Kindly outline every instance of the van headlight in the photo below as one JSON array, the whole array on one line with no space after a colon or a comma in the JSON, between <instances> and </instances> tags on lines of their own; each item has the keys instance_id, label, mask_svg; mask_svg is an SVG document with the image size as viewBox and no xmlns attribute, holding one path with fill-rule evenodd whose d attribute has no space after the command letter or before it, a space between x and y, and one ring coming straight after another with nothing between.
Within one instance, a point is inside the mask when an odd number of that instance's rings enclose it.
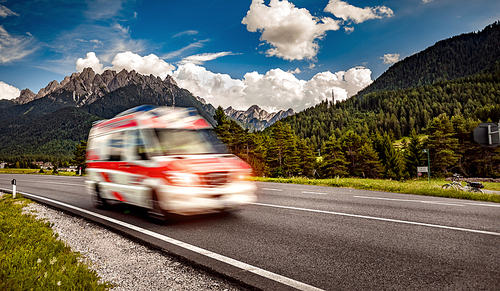
<instances>
[{"instance_id":1,"label":"van headlight","mask_svg":"<svg viewBox=\"0 0 500 291\"><path fill-rule=\"evenodd\" d=\"M199 175L189 173L179 172L164 172L168 181L169 181L171 185L185 187L196 186L200 184L200 180L198 176Z\"/></svg>"},{"instance_id":2,"label":"van headlight","mask_svg":"<svg viewBox=\"0 0 500 291\"><path fill-rule=\"evenodd\" d=\"M235 181L251 181L253 178L252 172L250 171L237 171L232 174L232 180Z\"/></svg>"}]
</instances>

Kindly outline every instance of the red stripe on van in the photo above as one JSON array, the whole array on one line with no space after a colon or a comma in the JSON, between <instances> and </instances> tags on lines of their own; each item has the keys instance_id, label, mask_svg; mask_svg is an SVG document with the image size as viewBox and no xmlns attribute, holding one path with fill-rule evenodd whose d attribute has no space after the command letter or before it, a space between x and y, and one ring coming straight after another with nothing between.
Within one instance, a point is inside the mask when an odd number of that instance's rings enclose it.
<instances>
[{"instance_id":1,"label":"red stripe on van","mask_svg":"<svg viewBox=\"0 0 500 291\"><path fill-rule=\"evenodd\" d=\"M110 178L108 173L102 172L101 173L101 174L106 182L110 182L110 183L112 182Z\"/></svg>"},{"instance_id":2,"label":"red stripe on van","mask_svg":"<svg viewBox=\"0 0 500 291\"><path fill-rule=\"evenodd\" d=\"M112 190L113 197L114 195L117 199L118 200L122 202L126 202L126 200L120 193L113 191Z\"/></svg>"}]
</instances>

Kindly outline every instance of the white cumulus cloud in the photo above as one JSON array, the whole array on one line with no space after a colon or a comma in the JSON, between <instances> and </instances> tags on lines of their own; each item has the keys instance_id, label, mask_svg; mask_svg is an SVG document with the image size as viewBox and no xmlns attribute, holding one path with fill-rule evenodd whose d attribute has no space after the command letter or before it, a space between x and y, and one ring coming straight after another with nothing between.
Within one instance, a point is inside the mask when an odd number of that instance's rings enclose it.
<instances>
[{"instance_id":1,"label":"white cumulus cloud","mask_svg":"<svg viewBox=\"0 0 500 291\"><path fill-rule=\"evenodd\" d=\"M320 18L312 16L307 9L300 9L286 0L271 0L269 6L265 5L263 0L253 0L247 15L243 18L242 23L246 25L249 32L262 32L260 40L266 42L271 45L270 49L265 52L269 56L276 56L288 60L293 60L314 59L318 52L319 48L317 41L325 36L326 31L340 29L339 21L328 18Z\"/></svg>"},{"instance_id":2,"label":"white cumulus cloud","mask_svg":"<svg viewBox=\"0 0 500 291\"><path fill-rule=\"evenodd\" d=\"M330 0L324 11L329 12L333 14L337 17L342 19L345 21L352 21L355 23L361 23L367 20L374 19L379 19L387 17L391 17L394 15L393 11L389 8L385 6L381 6L360 8L349 4L349 3L339 0Z\"/></svg>"},{"instance_id":3,"label":"white cumulus cloud","mask_svg":"<svg viewBox=\"0 0 500 291\"><path fill-rule=\"evenodd\" d=\"M270 70L264 74L256 72L247 72L242 79L233 79L230 75L211 72L204 67L191 62L187 62L178 66L177 69L172 65L165 62L153 54L143 57L130 51L116 54L113 60L113 67L103 68L119 71L125 69L129 71L134 70L141 74L158 76L163 79L168 75L172 76L180 87L188 90L196 96L200 96L216 107L220 105L225 108L231 106L236 109L246 109L255 104L268 111L285 110L292 107L295 111L300 111L316 104L326 99L332 100L332 93L335 101L342 101L354 95L360 90L372 83L371 71L363 67L357 67L334 73L328 71L319 73L314 76L309 80L302 80L295 76L300 70L286 72L278 68ZM77 62L77 68L80 72L85 67L102 68L100 61L94 53L90 52L85 59L80 58ZM210 54L212 58L217 54Z\"/></svg>"},{"instance_id":4,"label":"white cumulus cloud","mask_svg":"<svg viewBox=\"0 0 500 291\"><path fill-rule=\"evenodd\" d=\"M95 72L99 74L103 72L103 65L102 65L94 52L88 52L86 58L84 59L79 57L76 63L76 70L80 72L82 72L84 69L88 67L92 68Z\"/></svg>"},{"instance_id":5,"label":"white cumulus cloud","mask_svg":"<svg viewBox=\"0 0 500 291\"><path fill-rule=\"evenodd\" d=\"M322 72L317 74L310 80L307 83L304 90L304 99L308 102L304 104L306 108L314 105L326 99L330 100L334 99L336 102L345 100L354 95L359 91L372 83L371 76L371 70L363 67L350 68L348 71L340 71L332 74L330 71Z\"/></svg>"},{"instance_id":6,"label":"white cumulus cloud","mask_svg":"<svg viewBox=\"0 0 500 291\"><path fill-rule=\"evenodd\" d=\"M186 88L195 95L203 98L216 107L220 105L225 108L231 106L236 109L246 109L252 105L256 104L268 111L285 110L289 108L299 111L312 106L326 99L332 100L332 90L335 101L344 100L354 95L360 90L372 83L371 71L363 67L352 68L347 71L341 71L334 73L328 71L317 74L309 80L298 79L292 72L286 72L278 68L270 70L264 74L253 72L246 73L242 79L232 79L229 75L210 72L203 67L191 63L179 66L173 75L180 87Z\"/></svg>"},{"instance_id":7,"label":"white cumulus cloud","mask_svg":"<svg viewBox=\"0 0 500 291\"><path fill-rule=\"evenodd\" d=\"M216 107L220 105L224 107L232 106L236 108L242 108L247 105L243 91L245 87L243 80L233 79L228 75L224 74L216 73L206 70L206 68L191 63L187 63L179 66L177 70L172 74L179 86L188 90L196 96L200 96Z\"/></svg>"},{"instance_id":8,"label":"white cumulus cloud","mask_svg":"<svg viewBox=\"0 0 500 291\"><path fill-rule=\"evenodd\" d=\"M20 96L20 90L17 88L2 81L0 81L0 99L12 99L16 98Z\"/></svg>"},{"instance_id":9,"label":"white cumulus cloud","mask_svg":"<svg viewBox=\"0 0 500 291\"><path fill-rule=\"evenodd\" d=\"M172 71L176 67L161 59L157 56L153 54L148 55L143 57L139 55L129 51L125 52L117 53L113 59L111 68L104 68L106 69L110 69L120 72L123 68L129 71L134 70L139 73L145 75L151 75L157 76L163 79L168 75L172 75Z\"/></svg>"},{"instance_id":10,"label":"white cumulus cloud","mask_svg":"<svg viewBox=\"0 0 500 291\"><path fill-rule=\"evenodd\" d=\"M400 57L400 54L384 54L384 56L382 57L380 57L383 61L384 64L392 64L398 62Z\"/></svg>"}]
</instances>

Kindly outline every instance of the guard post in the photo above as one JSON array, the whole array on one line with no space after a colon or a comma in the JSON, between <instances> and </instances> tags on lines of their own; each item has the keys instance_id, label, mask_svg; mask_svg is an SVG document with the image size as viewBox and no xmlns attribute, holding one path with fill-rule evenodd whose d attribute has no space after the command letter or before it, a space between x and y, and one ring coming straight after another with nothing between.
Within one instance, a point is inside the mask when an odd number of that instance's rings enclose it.
<instances>
[{"instance_id":1,"label":"guard post","mask_svg":"<svg viewBox=\"0 0 500 291\"><path fill-rule=\"evenodd\" d=\"M16 179L13 179L11 183L13 186L13 192L12 192L13 194L13 198L16 198Z\"/></svg>"}]
</instances>

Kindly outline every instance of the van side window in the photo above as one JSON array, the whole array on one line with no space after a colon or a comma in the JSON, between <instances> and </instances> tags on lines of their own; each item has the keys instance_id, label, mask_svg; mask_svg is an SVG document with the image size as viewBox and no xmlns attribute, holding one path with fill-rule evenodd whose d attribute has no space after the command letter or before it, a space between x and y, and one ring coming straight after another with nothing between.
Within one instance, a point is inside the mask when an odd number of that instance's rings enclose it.
<instances>
[{"instance_id":1,"label":"van side window","mask_svg":"<svg viewBox=\"0 0 500 291\"><path fill-rule=\"evenodd\" d=\"M124 153L124 142L123 138L124 136L124 132L117 132L112 134L111 135L108 145L109 151L109 161L121 161Z\"/></svg>"},{"instance_id":2,"label":"van side window","mask_svg":"<svg viewBox=\"0 0 500 291\"><path fill-rule=\"evenodd\" d=\"M87 151L89 160L102 161L107 161L109 158L108 154L107 141L109 136L107 135L103 135L95 137L89 139L88 147Z\"/></svg>"},{"instance_id":3,"label":"van side window","mask_svg":"<svg viewBox=\"0 0 500 291\"><path fill-rule=\"evenodd\" d=\"M132 150L131 154L136 159L143 160L147 160L148 158L148 154L147 156L145 144L140 134L140 130L134 130L130 132L130 139Z\"/></svg>"}]
</instances>

